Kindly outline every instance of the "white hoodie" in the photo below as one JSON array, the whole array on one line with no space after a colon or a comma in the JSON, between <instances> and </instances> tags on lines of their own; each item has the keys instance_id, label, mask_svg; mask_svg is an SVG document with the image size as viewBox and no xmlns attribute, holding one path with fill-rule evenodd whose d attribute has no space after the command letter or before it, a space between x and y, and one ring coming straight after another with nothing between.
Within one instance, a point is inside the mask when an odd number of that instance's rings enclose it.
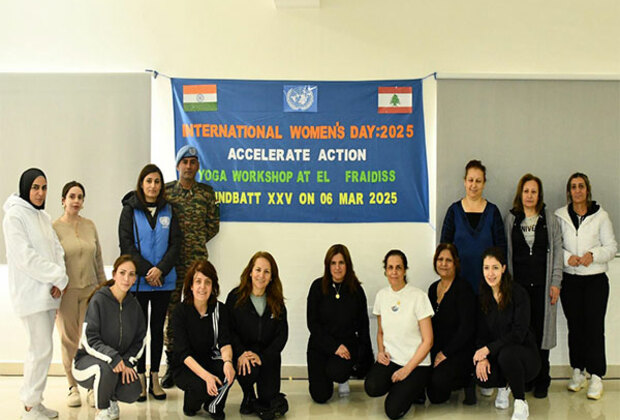
<instances>
[{"instance_id":1,"label":"white hoodie","mask_svg":"<svg viewBox=\"0 0 620 420\"><path fill-rule=\"evenodd\" d=\"M614 234L612 225L608 215L601 207L594 213L586 217L577 231L570 217L568 210L568 205L556 210L555 214L559 221L561 228L563 240L564 258L564 266L563 270L565 273L579 275L592 275L606 272L608 268L608 262L613 259L617 250L617 244ZM593 262L587 267L581 265L574 268L567 263L571 255L583 256L586 252L591 252L593 257Z\"/></svg>"},{"instance_id":2,"label":"white hoodie","mask_svg":"<svg viewBox=\"0 0 620 420\"><path fill-rule=\"evenodd\" d=\"M18 316L23 317L39 312L59 308L61 298L54 299L50 294L53 285L63 291L67 285L68 279L65 269L64 252L55 232L52 227L50 216L44 211L35 209L31 204L21 198L16 194L12 194L6 201L3 207L5 214L3 221L3 227L8 267L9 288L14 309Z\"/></svg>"}]
</instances>

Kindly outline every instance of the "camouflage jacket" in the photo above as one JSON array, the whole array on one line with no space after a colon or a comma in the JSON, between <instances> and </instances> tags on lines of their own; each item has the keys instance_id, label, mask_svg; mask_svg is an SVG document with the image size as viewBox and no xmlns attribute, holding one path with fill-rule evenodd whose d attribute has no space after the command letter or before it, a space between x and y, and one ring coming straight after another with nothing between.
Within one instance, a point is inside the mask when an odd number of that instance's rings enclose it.
<instances>
[{"instance_id":1,"label":"camouflage jacket","mask_svg":"<svg viewBox=\"0 0 620 420\"><path fill-rule=\"evenodd\" d=\"M173 205L183 237L181 248L179 265L187 268L196 258L208 258L206 243L218 233L220 221L219 204L216 199L213 188L207 184L195 182L189 190L184 189L178 181L173 181L165 184L166 199Z\"/></svg>"}]
</instances>

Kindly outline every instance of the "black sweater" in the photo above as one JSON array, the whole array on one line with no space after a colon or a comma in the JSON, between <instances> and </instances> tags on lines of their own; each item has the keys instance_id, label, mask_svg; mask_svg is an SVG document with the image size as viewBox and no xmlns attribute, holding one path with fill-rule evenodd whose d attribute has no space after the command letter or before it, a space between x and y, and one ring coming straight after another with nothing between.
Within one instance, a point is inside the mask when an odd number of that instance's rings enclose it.
<instances>
[{"instance_id":1,"label":"black sweater","mask_svg":"<svg viewBox=\"0 0 620 420\"><path fill-rule=\"evenodd\" d=\"M476 348L481 348L485 346L489 348L491 355L496 356L499 351L505 346L518 344L527 346L536 349L536 344L533 334L530 330L530 306L529 297L525 289L517 283L513 282L512 300L501 312L493 298L489 311L485 314L481 309L479 312L478 329L476 343Z\"/></svg>"},{"instance_id":2,"label":"black sweater","mask_svg":"<svg viewBox=\"0 0 620 420\"><path fill-rule=\"evenodd\" d=\"M307 323L310 334L308 345L308 350L313 350L328 354L334 354L340 345L344 344L356 361L356 375L361 376L365 375L366 370L372 364L373 358L372 348L370 340L368 310L366 295L361 285L354 294L344 284L339 290L340 299L336 299L336 290L331 284L327 295L323 294L321 286L322 278L318 278L312 284L307 299Z\"/></svg>"},{"instance_id":3,"label":"black sweater","mask_svg":"<svg viewBox=\"0 0 620 420\"><path fill-rule=\"evenodd\" d=\"M286 308L284 308L278 319L274 318L270 309L267 305L262 316L259 316L250 298L242 305L236 306L238 295L238 288L234 288L228 295L226 302L230 318L231 339L235 358L238 358L244 352L249 350L255 353L260 357L277 355L281 353L288 339L288 328Z\"/></svg>"},{"instance_id":4,"label":"black sweater","mask_svg":"<svg viewBox=\"0 0 620 420\"><path fill-rule=\"evenodd\" d=\"M205 316L201 316L194 306L183 303L178 304L173 311L171 319L174 337L173 357L171 363L172 370L184 366L184 360L189 356L193 357L197 362L203 366L207 360L220 359L221 355L220 349L224 346L231 344L229 328L229 316L225 305L218 301L214 304L209 304Z\"/></svg>"},{"instance_id":5,"label":"black sweater","mask_svg":"<svg viewBox=\"0 0 620 420\"><path fill-rule=\"evenodd\" d=\"M469 284L456 276L451 286L445 294L440 304L437 303L437 288L440 280L436 281L429 287L428 296L435 312L432 321L434 341L431 352L433 359L440 351L447 357L466 354L473 356L476 321L476 298Z\"/></svg>"}]
</instances>

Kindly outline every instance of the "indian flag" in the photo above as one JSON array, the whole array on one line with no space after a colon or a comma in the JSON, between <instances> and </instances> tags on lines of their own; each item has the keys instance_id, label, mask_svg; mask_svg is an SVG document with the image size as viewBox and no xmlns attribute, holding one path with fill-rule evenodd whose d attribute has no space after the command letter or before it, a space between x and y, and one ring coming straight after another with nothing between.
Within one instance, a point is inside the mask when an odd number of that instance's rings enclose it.
<instances>
[{"instance_id":1,"label":"indian flag","mask_svg":"<svg viewBox=\"0 0 620 420\"><path fill-rule=\"evenodd\" d=\"M183 107L186 112L199 111L217 111L217 85L213 84L208 85L183 85Z\"/></svg>"},{"instance_id":2,"label":"indian flag","mask_svg":"<svg viewBox=\"0 0 620 420\"><path fill-rule=\"evenodd\" d=\"M378 113L412 113L412 87L378 87Z\"/></svg>"}]
</instances>

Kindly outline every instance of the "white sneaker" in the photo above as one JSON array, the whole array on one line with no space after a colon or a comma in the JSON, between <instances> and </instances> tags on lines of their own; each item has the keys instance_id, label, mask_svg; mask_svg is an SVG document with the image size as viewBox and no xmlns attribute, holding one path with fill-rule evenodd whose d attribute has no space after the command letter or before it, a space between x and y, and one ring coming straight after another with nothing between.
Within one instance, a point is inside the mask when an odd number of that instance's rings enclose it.
<instances>
[{"instance_id":1,"label":"white sneaker","mask_svg":"<svg viewBox=\"0 0 620 420\"><path fill-rule=\"evenodd\" d=\"M117 401L110 401L110 405L108 409L107 409L109 417L114 420L119 419L120 413L119 406Z\"/></svg>"},{"instance_id":2,"label":"white sneaker","mask_svg":"<svg viewBox=\"0 0 620 420\"><path fill-rule=\"evenodd\" d=\"M95 420L113 420L113 417L110 416L108 408L103 410L99 410L96 415L95 418Z\"/></svg>"},{"instance_id":3,"label":"white sneaker","mask_svg":"<svg viewBox=\"0 0 620 420\"><path fill-rule=\"evenodd\" d=\"M529 415L529 409L527 401L519 399L515 399L514 404L514 409L512 417L512 420L524 420L528 419Z\"/></svg>"},{"instance_id":4,"label":"white sneaker","mask_svg":"<svg viewBox=\"0 0 620 420\"><path fill-rule=\"evenodd\" d=\"M493 392L493 388L480 388L480 394L483 396L488 397L492 396Z\"/></svg>"},{"instance_id":5,"label":"white sneaker","mask_svg":"<svg viewBox=\"0 0 620 420\"><path fill-rule=\"evenodd\" d=\"M587 392L587 398L590 399L596 400L600 399L603 393L603 385L601 377L593 374L590 379L590 383Z\"/></svg>"},{"instance_id":6,"label":"white sneaker","mask_svg":"<svg viewBox=\"0 0 620 420\"><path fill-rule=\"evenodd\" d=\"M90 407L95 408L95 400L94 393L93 389L89 389L87 393L87 402Z\"/></svg>"},{"instance_id":7,"label":"white sneaker","mask_svg":"<svg viewBox=\"0 0 620 420\"><path fill-rule=\"evenodd\" d=\"M76 386L72 386L69 388L69 392L66 398L66 403L68 407L80 407L81 405L81 399L79 391L77 387Z\"/></svg>"},{"instance_id":8,"label":"white sneaker","mask_svg":"<svg viewBox=\"0 0 620 420\"><path fill-rule=\"evenodd\" d=\"M350 386L348 381L345 382L340 384L338 384L338 392L340 397L346 397L350 395Z\"/></svg>"},{"instance_id":9,"label":"white sneaker","mask_svg":"<svg viewBox=\"0 0 620 420\"><path fill-rule=\"evenodd\" d=\"M26 411L24 407L22 412L21 419L26 420L46 420L49 418L44 415L44 414L32 407L30 411Z\"/></svg>"},{"instance_id":10,"label":"white sneaker","mask_svg":"<svg viewBox=\"0 0 620 420\"><path fill-rule=\"evenodd\" d=\"M50 409L46 407L41 403L34 407L33 406L33 410L36 410L42 414L48 419L57 418L59 413L56 410Z\"/></svg>"},{"instance_id":11,"label":"white sneaker","mask_svg":"<svg viewBox=\"0 0 620 420\"><path fill-rule=\"evenodd\" d=\"M568 386L569 391L577 392L581 390L585 386L586 382L586 376L579 368L574 368L572 377L569 381Z\"/></svg>"},{"instance_id":12,"label":"white sneaker","mask_svg":"<svg viewBox=\"0 0 620 420\"><path fill-rule=\"evenodd\" d=\"M499 387L495 401L495 407L499 409L507 409L509 406L509 402L510 388L508 387Z\"/></svg>"}]
</instances>

